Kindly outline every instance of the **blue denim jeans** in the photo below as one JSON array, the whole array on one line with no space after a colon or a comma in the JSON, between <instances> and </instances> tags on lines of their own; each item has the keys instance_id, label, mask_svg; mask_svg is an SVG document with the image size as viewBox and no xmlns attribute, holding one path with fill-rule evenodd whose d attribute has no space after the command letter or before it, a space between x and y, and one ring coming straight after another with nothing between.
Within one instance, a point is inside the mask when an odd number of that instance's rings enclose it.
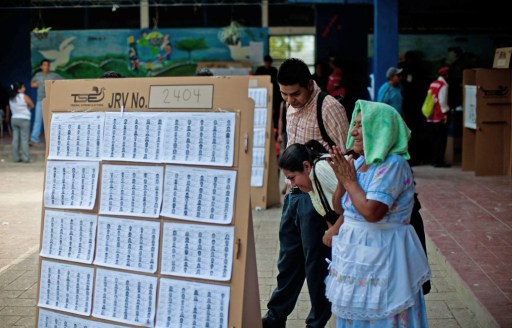
<instances>
[{"instance_id":1,"label":"blue denim jeans","mask_svg":"<svg viewBox=\"0 0 512 328\"><path fill-rule=\"evenodd\" d=\"M39 143L39 137L43 130L42 106L42 99L40 102L39 99L36 103L35 108L35 116L31 134L30 141L35 143Z\"/></svg>"},{"instance_id":2,"label":"blue denim jeans","mask_svg":"<svg viewBox=\"0 0 512 328\"><path fill-rule=\"evenodd\" d=\"M277 267L278 267L277 285L267 305L268 311L265 316L274 327L285 327L287 316L293 311L305 279L307 283L311 304L311 309L306 320L306 327L323 328L331 317L331 305L325 296L325 278L328 272L326 258L331 258L331 249L322 243L322 238L327 228L326 220L316 212L308 194L295 188L285 197L279 232L280 250Z\"/></svg>"}]
</instances>

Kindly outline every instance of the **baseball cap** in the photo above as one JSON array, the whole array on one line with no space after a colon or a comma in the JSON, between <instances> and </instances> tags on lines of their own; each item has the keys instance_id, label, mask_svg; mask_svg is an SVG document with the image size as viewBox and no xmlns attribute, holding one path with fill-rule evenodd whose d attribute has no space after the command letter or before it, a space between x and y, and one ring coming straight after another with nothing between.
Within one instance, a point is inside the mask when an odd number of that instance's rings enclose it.
<instances>
[{"instance_id":1,"label":"baseball cap","mask_svg":"<svg viewBox=\"0 0 512 328\"><path fill-rule=\"evenodd\" d=\"M386 77L389 79L393 76L401 73L403 69L399 69L395 67L389 67L386 73Z\"/></svg>"},{"instance_id":2,"label":"baseball cap","mask_svg":"<svg viewBox=\"0 0 512 328\"><path fill-rule=\"evenodd\" d=\"M438 74L441 75L442 75L448 72L449 71L449 67L448 66L444 66L442 67L438 70Z\"/></svg>"}]
</instances>

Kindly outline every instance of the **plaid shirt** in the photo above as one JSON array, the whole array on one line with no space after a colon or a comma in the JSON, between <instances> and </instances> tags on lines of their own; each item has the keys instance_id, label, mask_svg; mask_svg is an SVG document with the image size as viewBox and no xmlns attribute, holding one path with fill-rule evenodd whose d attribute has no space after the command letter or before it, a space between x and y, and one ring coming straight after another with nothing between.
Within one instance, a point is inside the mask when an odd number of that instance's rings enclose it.
<instances>
[{"instance_id":1,"label":"plaid shirt","mask_svg":"<svg viewBox=\"0 0 512 328\"><path fill-rule=\"evenodd\" d=\"M327 149L329 145L322 139L317 120L317 110L316 112L317 97L321 90L315 82L313 92L309 100L303 108L296 108L289 106L286 114L287 126L286 126L288 141L287 146L296 143L304 143L310 140L319 140ZM346 142L349 129L349 122L344 107L334 98L330 96L326 96L323 102L322 109L322 116L325 128L327 133L330 137L344 153L346 150Z\"/></svg>"}]
</instances>

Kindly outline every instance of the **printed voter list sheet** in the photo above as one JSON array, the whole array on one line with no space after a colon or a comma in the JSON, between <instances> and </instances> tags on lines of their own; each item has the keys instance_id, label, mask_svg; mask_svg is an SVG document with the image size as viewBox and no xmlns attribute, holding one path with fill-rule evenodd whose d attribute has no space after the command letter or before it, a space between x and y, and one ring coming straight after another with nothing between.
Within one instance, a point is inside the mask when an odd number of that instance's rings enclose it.
<instances>
[{"instance_id":1,"label":"printed voter list sheet","mask_svg":"<svg viewBox=\"0 0 512 328\"><path fill-rule=\"evenodd\" d=\"M251 187L259 187L263 186L264 159L265 149L265 138L267 118L267 88L249 88L249 97L255 101L255 103L253 137L253 155L251 177Z\"/></svg>"},{"instance_id":2,"label":"printed voter list sheet","mask_svg":"<svg viewBox=\"0 0 512 328\"><path fill-rule=\"evenodd\" d=\"M187 327L217 327L227 328L228 324L230 293L230 287L221 285L201 283L162 278L160 282L158 304L158 311L156 327L160 328Z\"/></svg>"},{"instance_id":3,"label":"printed voter list sheet","mask_svg":"<svg viewBox=\"0 0 512 328\"><path fill-rule=\"evenodd\" d=\"M213 223L228 224L232 221L234 202L234 196L236 185L236 171L228 170L208 169L180 166L174 166L168 165L166 168L164 190L163 205L161 215L173 218Z\"/></svg>"},{"instance_id":4,"label":"printed voter list sheet","mask_svg":"<svg viewBox=\"0 0 512 328\"><path fill-rule=\"evenodd\" d=\"M267 115L267 109L266 107L262 108L257 108L256 106L254 113L254 128L261 128L266 129Z\"/></svg>"},{"instance_id":5,"label":"printed voter list sheet","mask_svg":"<svg viewBox=\"0 0 512 328\"><path fill-rule=\"evenodd\" d=\"M160 223L155 221L138 220L134 220L99 216L97 249L94 264L110 267L151 273L155 273L157 268L160 231Z\"/></svg>"},{"instance_id":6,"label":"printed voter list sheet","mask_svg":"<svg viewBox=\"0 0 512 328\"><path fill-rule=\"evenodd\" d=\"M162 198L163 174L163 167L159 166L112 165L102 165L102 178L100 208L99 214L120 215L155 218L159 217L160 209Z\"/></svg>"},{"instance_id":7,"label":"printed voter list sheet","mask_svg":"<svg viewBox=\"0 0 512 328\"><path fill-rule=\"evenodd\" d=\"M97 269L96 274L94 300L93 316L99 318L140 326L149 327L154 327L157 277L133 274L129 273L101 269Z\"/></svg>"},{"instance_id":8,"label":"printed voter list sheet","mask_svg":"<svg viewBox=\"0 0 512 328\"><path fill-rule=\"evenodd\" d=\"M97 186L99 171L99 162L86 162L70 161L66 162L60 161L48 161L46 169L46 177L44 195L44 207L51 208L84 209L89 210L93 208L95 203Z\"/></svg>"},{"instance_id":9,"label":"printed voter list sheet","mask_svg":"<svg viewBox=\"0 0 512 328\"><path fill-rule=\"evenodd\" d=\"M252 165L251 170L251 187L259 187L263 186L264 163L265 149L264 147L253 147Z\"/></svg>"},{"instance_id":10,"label":"printed voter list sheet","mask_svg":"<svg viewBox=\"0 0 512 328\"><path fill-rule=\"evenodd\" d=\"M165 126L165 132L164 162L169 163L177 163L198 165L229 166L233 166L234 150L234 141L236 114L232 112L194 112L190 113L166 113Z\"/></svg>"},{"instance_id":11,"label":"printed voter list sheet","mask_svg":"<svg viewBox=\"0 0 512 328\"><path fill-rule=\"evenodd\" d=\"M96 234L97 216L92 214L88 214L58 211L46 210L44 214L44 220L42 248L40 254L42 257L46 257L77 262L91 264L93 260L95 246Z\"/></svg>"},{"instance_id":12,"label":"printed voter list sheet","mask_svg":"<svg viewBox=\"0 0 512 328\"><path fill-rule=\"evenodd\" d=\"M91 311L91 305L93 284L94 270L92 267L73 265L50 261L43 260L41 266L40 286L38 306L72 313L82 315L90 315Z\"/></svg>"},{"instance_id":13,"label":"printed voter list sheet","mask_svg":"<svg viewBox=\"0 0 512 328\"><path fill-rule=\"evenodd\" d=\"M162 162L163 123L163 117L162 113L151 113L129 112L121 113L115 112L107 112L105 119L105 127L102 159L107 160L147 162Z\"/></svg>"},{"instance_id":14,"label":"printed voter list sheet","mask_svg":"<svg viewBox=\"0 0 512 328\"><path fill-rule=\"evenodd\" d=\"M199 278L223 281L228 281L231 277L232 268L234 229L233 225L228 227L207 225L198 225L175 223L164 223L163 241L162 248L162 264L161 273L169 275Z\"/></svg>"},{"instance_id":15,"label":"printed voter list sheet","mask_svg":"<svg viewBox=\"0 0 512 328\"><path fill-rule=\"evenodd\" d=\"M264 149L265 145L265 135L266 133L264 128L254 128L253 131L253 147L256 148Z\"/></svg>"},{"instance_id":16,"label":"printed voter list sheet","mask_svg":"<svg viewBox=\"0 0 512 328\"><path fill-rule=\"evenodd\" d=\"M267 97L268 91L267 93L267 88L252 88L252 87L248 89L248 96L254 100L255 104L254 108L267 108Z\"/></svg>"},{"instance_id":17,"label":"printed voter list sheet","mask_svg":"<svg viewBox=\"0 0 512 328\"><path fill-rule=\"evenodd\" d=\"M126 328L126 326L115 325L102 322L89 320L74 316L66 315L59 313L42 309L40 308L38 318L38 328L66 328L70 327L77 328Z\"/></svg>"},{"instance_id":18,"label":"printed voter list sheet","mask_svg":"<svg viewBox=\"0 0 512 328\"><path fill-rule=\"evenodd\" d=\"M53 113L51 118L50 143L48 159L81 160L92 160L97 161L101 160L101 154L105 113L101 112L92 112L88 113Z\"/></svg>"}]
</instances>

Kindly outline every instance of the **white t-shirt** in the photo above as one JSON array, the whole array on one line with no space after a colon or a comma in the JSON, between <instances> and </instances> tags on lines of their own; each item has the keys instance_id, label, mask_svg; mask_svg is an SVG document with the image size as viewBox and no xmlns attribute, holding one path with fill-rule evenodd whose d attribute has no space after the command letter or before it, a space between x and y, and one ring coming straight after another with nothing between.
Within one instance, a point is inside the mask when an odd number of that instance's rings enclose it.
<instances>
[{"instance_id":1,"label":"white t-shirt","mask_svg":"<svg viewBox=\"0 0 512 328\"><path fill-rule=\"evenodd\" d=\"M12 118L26 119L30 120L31 118L30 110L27 103L24 98L24 94L22 93L18 93L14 98L9 100L9 103L12 114Z\"/></svg>"}]
</instances>

